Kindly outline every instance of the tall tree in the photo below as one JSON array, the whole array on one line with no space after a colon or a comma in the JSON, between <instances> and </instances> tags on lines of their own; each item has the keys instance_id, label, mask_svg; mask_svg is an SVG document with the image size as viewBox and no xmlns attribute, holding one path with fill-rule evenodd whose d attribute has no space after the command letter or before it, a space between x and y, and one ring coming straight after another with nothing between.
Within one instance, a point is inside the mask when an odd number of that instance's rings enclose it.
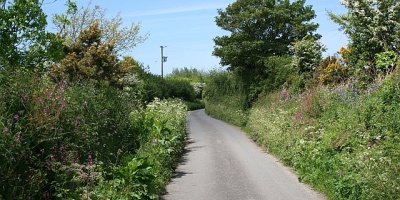
<instances>
[{"instance_id":1,"label":"tall tree","mask_svg":"<svg viewBox=\"0 0 400 200\"><path fill-rule=\"evenodd\" d=\"M0 67L5 67L14 68L23 66L30 69L39 68L43 68L43 63L46 61L58 61L63 57L62 50L62 40L55 34L46 32L45 28L47 24L46 17L41 8L43 2L38 0L15 0L7 2L6 0L0 0Z\"/></svg>"},{"instance_id":2,"label":"tall tree","mask_svg":"<svg viewBox=\"0 0 400 200\"><path fill-rule=\"evenodd\" d=\"M341 15L336 15L329 11L329 15L332 20L341 26L345 33L349 36L350 42L349 46L350 50L350 61L353 66L358 65L362 67L373 64L376 54L386 51L393 51L400 53L400 0L341 0L341 4L345 6L348 10L348 13Z\"/></svg>"},{"instance_id":3,"label":"tall tree","mask_svg":"<svg viewBox=\"0 0 400 200\"><path fill-rule=\"evenodd\" d=\"M311 35L317 39L321 36L313 33L318 27L318 24L309 21L317 17L311 6L305 6L305 0L299 0L292 2L289 0L238 0L227 7L226 10L218 10L219 16L216 17L216 24L223 29L230 32L230 36L223 36L214 38L215 45L213 54L221 59L221 64L229 67L230 70L240 70L248 72L252 71L257 74L264 66L264 62L267 57L274 55L280 56L281 55L290 54L289 46L295 41L301 39L307 35Z\"/></svg>"}]
</instances>

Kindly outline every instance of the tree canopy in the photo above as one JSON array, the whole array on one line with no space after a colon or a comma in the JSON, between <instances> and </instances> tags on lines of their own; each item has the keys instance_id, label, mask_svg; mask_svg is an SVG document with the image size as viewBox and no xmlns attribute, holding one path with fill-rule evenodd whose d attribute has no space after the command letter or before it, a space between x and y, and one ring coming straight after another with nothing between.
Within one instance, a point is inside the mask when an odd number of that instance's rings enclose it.
<instances>
[{"instance_id":1,"label":"tree canopy","mask_svg":"<svg viewBox=\"0 0 400 200\"><path fill-rule=\"evenodd\" d=\"M301 39L307 35L311 35L317 39L321 37L313 33L319 25L310 21L316 17L316 13L312 10L312 6L305 6L305 0L299 0L292 2L288 0L238 0L226 7L226 10L218 10L219 16L216 17L216 24L223 29L230 32L230 36L223 36L214 38L215 45L213 54L221 59L221 65L228 66L231 71L240 68L255 70L262 68L264 60L268 57L274 55L278 56L288 54L290 54L289 46L295 41Z\"/></svg>"},{"instance_id":2,"label":"tree canopy","mask_svg":"<svg viewBox=\"0 0 400 200\"><path fill-rule=\"evenodd\" d=\"M0 0L0 7L0 66L13 68L23 66L30 69L43 67L45 61L58 61L63 57L62 50L62 40L54 34L46 31L45 28L47 24L46 17L41 8L42 4L39 0L16 0L9 2L5 0Z\"/></svg>"},{"instance_id":3,"label":"tree canopy","mask_svg":"<svg viewBox=\"0 0 400 200\"><path fill-rule=\"evenodd\" d=\"M350 54L353 66L362 64L361 66L373 64L376 54L386 51L394 51L398 53L400 52L400 2L397 0L342 0L341 3L348 9L348 13L341 15L336 15L331 12L328 14L332 20L341 26L341 27L348 36L350 40L349 49L350 47Z\"/></svg>"}]
</instances>

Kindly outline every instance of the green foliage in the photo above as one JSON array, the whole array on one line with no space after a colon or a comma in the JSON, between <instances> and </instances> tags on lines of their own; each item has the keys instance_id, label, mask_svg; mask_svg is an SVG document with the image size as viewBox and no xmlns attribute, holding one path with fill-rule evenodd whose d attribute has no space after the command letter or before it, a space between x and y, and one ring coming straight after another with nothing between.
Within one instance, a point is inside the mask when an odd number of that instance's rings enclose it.
<instances>
[{"instance_id":1,"label":"green foliage","mask_svg":"<svg viewBox=\"0 0 400 200\"><path fill-rule=\"evenodd\" d=\"M388 74L392 72L395 68L398 60L399 54L393 51L386 51L388 52L384 52L376 54L376 68L382 73Z\"/></svg>"},{"instance_id":2,"label":"green foliage","mask_svg":"<svg viewBox=\"0 0 400 200\"><path fill-rule=\"evenodd\" d=\"M311 6L306 6L304 0L299 0L292 2L288 0L270 0L266 1L256 0L238 0L231 4L224 10L218 10L219 14L216 18L217 25L223 29L230 32L230 36L223 36L214 38L215 46L213 54L221 59L221 64L227 66L229 71L232 71L241 83L243 91L246 97L246 106L250 106L257 98L261 92L273 90L279 87L283 79L286 79L287 72L292 70L287 65L287 55L291 54L289 47L292 43L307 36L316 39L321 37L317 34L312 33L318 28L318 24L311 22L316 16ZM279 59L283 63L276 63ZM315 52L322 49L318 48Z\"/></svg>"},{"instance_id":3,"label":"green foliage","mask_svg":"<svg viewBox=\"0 0 400 200\"><path fill-rule=\"evenodd\" d=\"M169 74L168 73L167 78L177 78L186 79L190 81L191 82L196 82L200 83L204 81L203 78L208 73L201 71L200 71L194 68L189 68L185 67L180 69L176 68L172 70L171 74Z\"/></svg>"},{"instance_id":4,"label":"green foliage","mask_svg":"<svg viewBox=\"0 0 400 200\"><path fill-rule=\"evenodd\" d=\"M198 99L202 99L202 95L205 84L204 81L204 77L207 76L207 73L196 69L189 69L185 67L181 69L173 69L172 73L168 75L167 74L167 79L171 79L170 78L182 80L189 81L192 86L193 86L195 93L195 98ZM197 103L197 107L202 105Z\"/></svg>"},{"instance_id":5,"label":"green foliage","mask_svg":"<svg viewBox=\"0 0 400 200\"><path fill-rule=\"evenodd\" d=\"M143 68L135 68L133 71L141 81L141 87L143 91L143 100L146 102L150 102L156 98L165 99L172 98L176 98L191 102L195 101L196 97L196 93L195 88L188 79L177 77L179 76L170 76L165 79L160 76L152 74L143 69Z\"/></svg>"},{"instance_id":6,"label":"green foliage","mask_svg":"<svg viewBox=\"0 0 400 200\"><path fill-rule=\"evenodd\" d=\"M140 110L139 100L135 99L136 90L119 90L114 87L104 86L100 88L93 84L85 82L68 82L63 80L54 83L55 76L52 72L41 74L23 70L13 71L2 69L0 75L0 145L0 174L0 197L6 199L41 199L122 198L131 199L132 195L154 198L161 193L184 146L186 105L178 102L155 102L147 106L145 111ZM140 150L146 147L153 147L150 135L157 135L157 142L160 138L160 144L154 151ZM137 159L138 163L120 162L129 157ZM128 172L136 173L139 181L133 179ZM119 173L112 174L113 170Z\"/></svg>"},{"instance_id":7,"label":"green foliage","mask_svg":"<svg viewBox=\"0 0 400 200\"><path fill-rule=\"evenodd\" d=\"M318 28L317 24L310 22L316 16L311 6L305 6L305 0L299 0L292 2L288 0L269 0L265 1L257 0L238 0L231 4L224 10L218 10L219 16L216 17L216 24L223 29L230 32L230 36L215 37L215 48L213 54L221 59L221 64L229 66L230 71L234 71L239 68L243 68L252 74L257 74L263 66L263 60L267 57L274 55L280 56L289 54L288 48L291 43L308 35L313 35L313 32ZM318 34L313 36L319 38Z\"/></svg>"},{"instance_id":8,"label":"green foliage","mask_svg":"<svg viewBox=\"0 0 400 200\"><path fill-rule=\"evenodd\" d=\"M322 54L326 49L320 42L309 36L307 36L299 40L294 42L290 49L293 53L293 65L298 69L299 73L306 73L311 74L309 73L315 72L320 63L322 59Z\"/></svg>"},{"instance_id":9,"label":"green foliage","mask_svg":"<svg viewBox=\"0 0 400 200\"><path fill-rule=\"evenodd\" d=\"M351 83L341 85L334 88L323 87L307 90L299 96L290 95L287 90L270 94L260 99L250 111L246 129L251 137L273 154L277 156L288 165L294 168L298 173L300 180L310 184L327 195L329 199L397 199L399 183L397 167L400 161L394 152L400 151L398 132L400 128L398 118L400 109L396 106L400 100L398 82L400 81L398 71L385 80L382 85L371 84L367 90L361 90Z\"/></svg>"},{"instance_id":10,"label":"green foliage","mask_svg":"<svg viewBox=\"0 0 400 200\"><path fill-rule=\"evenodd\" d=\"M59 37L52 33L48 33L45 29L47 24L46 17L41 8L42 4L39 0L14 0L9 2L5 1L1 1L0 14L0 66L10 68L24 67L31 70L36 69L42 70L45 66L45 62L56 62L63 58L62 47L62 41Z\"/></svg>"},{"instance_id":11,"label":"green foliage","mask_svg":"<svg viewBox=\"0 0 400 200\"><path fill-rule=\"evenodd\" d=\"M376 1L370 0L345 0L340 2L348 9L348 13L343 15L334 15L331 11L329 14L330 18L341 27L350 38L350 42L349 46L350 50L349 60L352 66L353 67L360 68L367 71L369 70L373 70L375 55L382 52L389 51L399 52L400 42L399 36L400 20L399 16L400 10L400 3L396 0L380 0ZM363 68L367 65L369 68L365 69Z\"/></svg>"},{"instance_id":12,"label":"green foliage","mask_svg":"<svg viewBox=\"0 0 400 200\"><path fill-rule=\"evenodd\" d=\"M167 97L174 98L181 98L182 100L189 101L194 101L196 97L196 94L194 88L190 83L189 81L183 79L171 78L167 78L166 81L167 93Z\"/></svg>"},{"instance_id":13,"label":"green foliage","mask_svg":"<svg viewBox=\"0 0 400 200\"><path fill-rule=\"evenodd\" d=\"M199 110L199 109L203 109L205 108L205 104L204 101L197 99L193 101L186 101L185 103L188 109L188 111Z\"/></svg>"},{"instance_id":14,"label":"green foliage","mask_svg":"<svg viewBox=\"0 0 400 200\"><path fill-rule=\"evenodd\" d=\"M268 92L273 91L277 89L280 89L282 85L286 82L290 75L296 74L296 70L291 64L292 60L290 56L269 56L264 62L264 73L257 76L256 78L254 79L259 80L254 83L255 87L260 87L261 92L265 93Z\"/></svg>"},{"instance_id":15,"label":"green foliage","mask_svg":"<svg viewBox=\"0 0 400 200\"><path fill-rule=\"evenodd\" d=\"M212 71L209 75L206 80L206 86L203 93L203 98L205 102L205 108L207 113L216 118L224 120L236 125L240 126L244 126L247 122L246 109L248 104L246 95L243 91L243 89L237 77L232 74L228 72L220 71Z\"/></svg>"}]
</instances>

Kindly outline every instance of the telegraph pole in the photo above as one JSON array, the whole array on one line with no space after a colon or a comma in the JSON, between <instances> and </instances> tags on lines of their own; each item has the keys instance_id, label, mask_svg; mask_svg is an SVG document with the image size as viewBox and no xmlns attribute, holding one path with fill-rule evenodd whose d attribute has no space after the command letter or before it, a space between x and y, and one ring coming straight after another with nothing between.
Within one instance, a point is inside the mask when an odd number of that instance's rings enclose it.
<instances>
[{"instance_id":1,"label":"telegraph pole","mask_svg":"<svg viewBox=\"0 0 400 200\"><path fill-rule=\"evenodd\" d=\"M164 57L163 54L163 49L168 46L160 46L161 50L161 75L163 79L163 73L164 75L163 70L163 63L167 61L167 57Z\"/></svg>"}]
</instances>

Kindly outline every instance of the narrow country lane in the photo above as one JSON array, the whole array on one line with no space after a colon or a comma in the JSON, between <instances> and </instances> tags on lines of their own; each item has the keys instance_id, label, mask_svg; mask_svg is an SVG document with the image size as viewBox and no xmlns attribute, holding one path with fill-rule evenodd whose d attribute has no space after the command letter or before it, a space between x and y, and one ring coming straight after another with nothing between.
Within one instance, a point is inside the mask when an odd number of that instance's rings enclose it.
<instances>
[{"instance_id":1,"label":"narrow country lane","mask_svg":"<svg viewBox=\"0 0 400 200\"><path fill-rule=\"evenodd\" d=\"M188 117L189 141L185 153L173 179L167 188L167 194L160 199L169 200L283 200L311 200L324 199L324 197L298 181L297 177L288 169L281 164L272 156L264 152L255 144L239 129L229 125L221 121L213 119L205 114L204 110L192 111Z\"/></svg>"}]
</instances>

